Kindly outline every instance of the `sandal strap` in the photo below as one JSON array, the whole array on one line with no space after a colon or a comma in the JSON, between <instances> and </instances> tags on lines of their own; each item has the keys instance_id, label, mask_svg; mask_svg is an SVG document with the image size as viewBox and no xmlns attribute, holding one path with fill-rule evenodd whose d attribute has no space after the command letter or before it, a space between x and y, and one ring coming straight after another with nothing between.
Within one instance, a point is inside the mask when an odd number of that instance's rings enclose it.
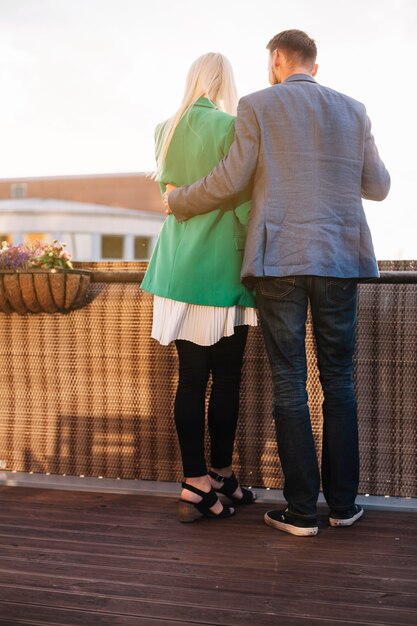
<instances>
[{"instance_id":1,"label":"sandal strap","mask_svg":"<svg viewBox=\"0 0 417 626\"><path fill-rule=\"evenodd\" d=\"M197 488L196 487L185 482L182 482L182 488L194 493L202 498L202 502L198 504L204 504L204 506L210 508L215 505L218 499L216 492L212 488L210 492L205 492Z\"/></svg>"},{"instance_id":2,"label":"sandal strap","mask_svg":"<svg viewBox=\"0 0 417 626\"><path fill-rule=\"evenodd\" d=\"M215 480L217 482L223 483L226 479L227 478L211 470L209 472L209 476Z\"/></svg>"},{"instance_id":3,"label":"sandal strap","mask_svg":"<svg viewBox=\"0 0 417 626\"><path fill-rule=\"evenodd\" d=\"M224 495L230 499L235 504L250 504L254 502L256 498L253 492L245 487L241 487L242 493L242 497L240 498L235 497L234 494L240 485L234 472L230 477L224 477L215 473L210 470L209 474L213 479L222 484L222 486L214 490Z\"/></svg>"},{"instance_id":4,"label":"sandal strap","mask_svg":"<svg viewBox=\"0 0 417 626\"><path fill-rule=\"evenodd\" d=\"M220 482L223 486L217 490L226 495L229 494L233 494L239 486L239 483L235 474L234 473L229 477L225 477L218 474L210 470L209 474L216 482Z\"/></svg>"}]
</instances>

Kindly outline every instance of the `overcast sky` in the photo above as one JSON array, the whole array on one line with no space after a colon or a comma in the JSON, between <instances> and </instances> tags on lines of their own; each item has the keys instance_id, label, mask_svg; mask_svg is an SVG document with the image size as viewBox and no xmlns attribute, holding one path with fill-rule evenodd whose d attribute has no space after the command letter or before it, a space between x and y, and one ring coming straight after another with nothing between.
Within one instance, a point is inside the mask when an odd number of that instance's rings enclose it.
<instances>
[{"instance_id":1,"label":"overcast sky","mask_svg":"<svg viewBox=\"0 0 417 626\"><path fill-rule=\"evenodd\" d=\"M292 0L286 3L275 0L174 0L158 0L152 4L143 0L0 0L0 178L59 175L148 171L154 169L153 132L157 123L172 114L179 104L188 67L197 56L208 51L220 51L228 56L234 68L240 96L267 86L267 42L275 33L288 28L302 28L317 40L319 71L316 80L352 96L366 104L380 153L392 175L392 190L386 202L365 204L378 258L417 258L417 195L416 191L417 169L417 91L414 68L417 57L417 0Z\"/></svg>"}]
</instances>

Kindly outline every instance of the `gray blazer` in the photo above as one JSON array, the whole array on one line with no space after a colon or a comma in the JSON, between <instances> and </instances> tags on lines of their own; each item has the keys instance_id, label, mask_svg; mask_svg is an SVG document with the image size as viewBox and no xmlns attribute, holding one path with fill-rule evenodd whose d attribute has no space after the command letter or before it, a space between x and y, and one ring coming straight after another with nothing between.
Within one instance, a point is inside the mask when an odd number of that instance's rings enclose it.
<instances>
[{"instance_id":1,"label":"gray blazer","mask_svg":"<svg viewBox=\"0 0 417 626\"><path fill-rule=\"evenodd\" d=\"M320 85L308 74L294 74L283 83L249 95L240 100L235 127L235 139L228 154L209 175L194 184L176 189L169 196L170 207L179 221L210 211L253 184L252 205L241 277L249 285L252 277L300 275L332 276L342 278L379 276L370 232L360 197L375 200L384 200L390 188L390 177L378 154L364 105L347 96Z\"/></svg>"}]
</instances>

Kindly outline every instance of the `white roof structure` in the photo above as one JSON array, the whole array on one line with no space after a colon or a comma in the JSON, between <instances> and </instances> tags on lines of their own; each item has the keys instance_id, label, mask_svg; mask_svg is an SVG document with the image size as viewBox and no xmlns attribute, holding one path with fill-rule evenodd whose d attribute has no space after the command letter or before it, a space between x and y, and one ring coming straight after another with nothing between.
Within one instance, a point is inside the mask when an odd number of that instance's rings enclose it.
<instances>
[{"instance_id":1,"label":"white roof structure","mask_svg":"<svg viewBox=\"0 0 417 626\"><path fill-rule=\"evenodd\" d=\"M118 234L136 234L154 236L159 232L161 225L165 218L165 214L102 205L46 198L0 199L0 229L1 233L16 232L53 232L51 231Z\"/></svg>"}]
</instances>

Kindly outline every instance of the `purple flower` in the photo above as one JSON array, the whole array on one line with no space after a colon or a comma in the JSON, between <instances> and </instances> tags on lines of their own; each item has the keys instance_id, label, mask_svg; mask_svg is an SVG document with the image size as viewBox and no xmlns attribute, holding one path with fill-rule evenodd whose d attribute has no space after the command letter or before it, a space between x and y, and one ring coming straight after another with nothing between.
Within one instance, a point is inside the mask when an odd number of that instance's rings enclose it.
<instances>
[{"instance_id":1,"label":"purple flower","mask_svg":"<svg viewBox=\"0 0 417 626\"><path fill-rule=\"evenodd\" d=\"M31 250L23 244L20 244L15 246L3 246L0 250L0 269L6 269L15 270L24 269L28 267L33 254Z\"/></svg>"},{"instance_id":2,"label":"purple flower","mask_svg":"<svg viewBox=\"0 0 417 626\"><path fill-rule=\"evenodd\" d=\"M72 268L71 259L71 255L64 250L65 245L54 240L53 244L42 243L38 242L10 245L6 242L2 242L0 250L0 270L14 270L14 271L37 268L42 269L65 268Z\"/></svg>"}]
</instances>

